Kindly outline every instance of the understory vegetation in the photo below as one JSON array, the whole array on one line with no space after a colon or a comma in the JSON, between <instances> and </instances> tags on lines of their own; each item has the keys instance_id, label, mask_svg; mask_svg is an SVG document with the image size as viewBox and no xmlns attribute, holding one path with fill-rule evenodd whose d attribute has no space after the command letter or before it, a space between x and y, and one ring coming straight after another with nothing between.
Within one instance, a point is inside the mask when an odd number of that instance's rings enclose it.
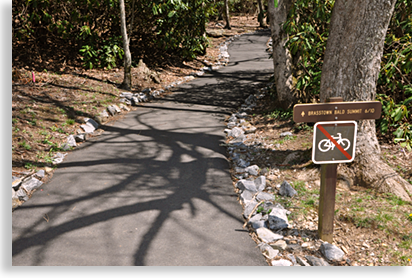
<instances>
[{"instance_id":1,"label":"understory vegetation","mask_svg":"<svg viewBox=\"0 0 412 278\"><path fill-rule=\"evenodd\" d=\"M412 150L412 119L411 115L412 107L412 3L407 0L398 0L386 36L377 89L377 99L383 104L382 117L376 123L379 134L388 140L398 144L402 147ZM329 25L335 0L296 0L288 16L288 20L284 25L284 29L289 38L286 44L292 55L293 61L294 83L295 93L300 103L310 103L319 99L321 75L324 55L329 32Z\"/></svg>"}]
</instances>

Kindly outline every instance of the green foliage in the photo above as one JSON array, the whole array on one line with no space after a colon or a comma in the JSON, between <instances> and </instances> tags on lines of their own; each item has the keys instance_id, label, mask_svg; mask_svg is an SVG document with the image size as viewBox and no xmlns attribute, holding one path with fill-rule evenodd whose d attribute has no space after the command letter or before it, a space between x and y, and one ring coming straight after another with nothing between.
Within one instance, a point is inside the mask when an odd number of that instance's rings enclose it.
<instances>
[{"instance_id":1,"label":"green foliage","mask_svg":"<svg viewBox=\"0 0 412 278\"><path fill-rule=\"evenodd\" d=\"M399 143L401 147L412 149L412 121L410 113L412 109L412 14L412 2L408 0L398 0L386 36L380 74L377 84L377 100L381 101L383 106L382 118L376 122L377 128L382 134L389 134L395 143ZM320 92L320 81L323 62L323 57L326 47L326 43L329 33L329 25L334 4L334 0L321 1L317 0L295 0L287 21L284 25L284 29L289 38L286 44L292 55L294 76L293 81L295 92L299 102L308 103L317 99Z\"/></svg>"},{"instance_id":2,"label":"green foliage","mask_svg":"<svg viewBox=\"0 0 412 278\"><path fill-rule=\"evenodd\" d=\"M113 38L109 38L109 40L102 40L102 44L96 51L93 45L85 45L78 51L81 55L81 59L85 63L82 65L86 68L91 69L94 67L97 67L110 69L116 67L116 62L123 60L124 51L121 46L122 44L121 37L115 37Z\"/></svg>"},{"instance_id":3,"label":"green foliage","mask_svg":"<svg viewBox=\"0 0 412 278\"><path fill-rule=\"evenodd\" d=\"M55 1L33 0L15 0L12 8L13 36L13 42L49 47L49 42L64 44L73 48L74 52L79 53L83 66L89 69L98 67L109 69L118 66L123 58L123 47L120 24L119 0L69 0ZM135 1L126 1L127 22L132 58L137 61L141 58L163 57L173 55L191 59L200 53L204 53L208 42L204 35L207 18L214 12L213 0L157 0L153 1L145 0ZM131 22L133 17L133 27Z\"/></svg>"},{"instance_id":4,"label":"green foliage","mask_svg":"<svg viewBox=\"0 0 412 278\"><path fill-rule=\"evenodd\" d=\"M205 52L208 41L203 35L205 31L206 23L206 13L211 10L203 7L203 3L205 2L207 8L210 1L192 0L193 1L183 0L169 0L167 1L152 1L151 4L155 22L155 30L157 46L169 52L172 51L179 51L184 58L193 59L197 54Z\"/></svg>"},{"instance_id":5,"label":"green foliage","mask_svg":"<svg viewBox=\"0 0 412 278\"><path fill-rule=\"evenodd\" d=\"M410 111L412 111L412 96L404 100L397 104L392 97L382 94L378 94L377 98L382 104L382 118L377 121L377 126L380 130L382 134L392 133L395 143L400 143L400 147L406 147L410 152L412 149L412 123L410 119Z\"/></svg>"},{"instance_id":6,"label":"green foliage","mask_svg":"<svg viewBox=\"0 0 412 278\"><path fill-rule=\"evenodd\" d=\"M334 0L320 1L322 0L296 0L293 4L284 27L285 32L289 35L289 39L286 44L292 55L293 59L293 69L295 73L294 80L295 92L300 100L306 103L319 94L320 90L320 81L323 62L323 57L326 47L326 43L329 32L328 28L334 3Z\"/></svg>"}]
</instances>

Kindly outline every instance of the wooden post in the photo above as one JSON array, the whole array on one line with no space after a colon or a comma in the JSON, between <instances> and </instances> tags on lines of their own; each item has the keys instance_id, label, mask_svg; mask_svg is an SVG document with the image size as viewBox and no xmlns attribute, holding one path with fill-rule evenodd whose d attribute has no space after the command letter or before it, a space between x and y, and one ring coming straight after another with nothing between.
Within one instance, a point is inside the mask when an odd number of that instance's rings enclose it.
<instances>
[{"instance_id":1,"label":"wooden post","mask_svg":"<svg viewBox=\"0 0 412 278\"><path fill-rule=\"evenodd\" d=\"M321 164L321 178L320 193L318 215L318 234L319 238L332 244L333 244L333 228L334 222L335 200L336 189L337 175L337 164ZM329 98L328 102L341 102L344 100L340 97L333 98Z\"/></svg>"},{"instance_id":2,"label":"wooden post","mask_svg":"<svg viewBox=\"0 0 412 278\"><path fill-rule=\"evenodd\" d=\"M321 174L320 197L319 201L318 222L318 234L319 238L332 244L333 242L333 225L334 221L335 201L336 186L337 176L337 164L321 164Z\"/></svg>"}]
</instances>

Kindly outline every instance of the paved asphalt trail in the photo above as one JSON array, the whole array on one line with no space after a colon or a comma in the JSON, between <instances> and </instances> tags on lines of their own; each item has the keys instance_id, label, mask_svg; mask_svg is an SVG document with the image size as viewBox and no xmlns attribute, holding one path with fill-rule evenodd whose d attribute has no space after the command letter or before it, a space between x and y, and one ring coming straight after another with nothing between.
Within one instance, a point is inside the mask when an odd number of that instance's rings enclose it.
<instances>
[{"instance_id":1,"label":"paved asphalt trail","mask_svg":"<svg viewBox=\"0 0 412 278\"><path fill-rule=\"evenodd\" d=\"M197 265L268 265L246 231L242 229L243 222L241 205L237 202L230 176L224 148L218 145L224 141L224 119L252 92L251 88L258 82L266 81L273 70L273 65L265 50L270 31L265 30L258 33L243 35L229 45L230 63L226 67L180 86L175 93L160 100L145 104L111 126L104 126L105 132L100 136L84 144L68 155L56 171L51 181L42 186L43 191L37 191L29 201L13 212L12 245L12 265L20 265Z\"/></svg>"}]
</instances>

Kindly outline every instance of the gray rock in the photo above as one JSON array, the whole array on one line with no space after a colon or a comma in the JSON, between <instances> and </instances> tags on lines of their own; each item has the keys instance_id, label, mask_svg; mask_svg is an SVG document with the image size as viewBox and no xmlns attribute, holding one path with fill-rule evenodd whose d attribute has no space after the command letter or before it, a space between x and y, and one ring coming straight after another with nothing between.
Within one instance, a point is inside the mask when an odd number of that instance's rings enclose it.
<instances>
[{"instance_id":1,"label":"gray rock","mask_svg":"<svg viewBox=\"0 0 412 278\"><path fill-rule=\"evenodd\" d=\"M235 114L232 114L230 118L227 120L230 122L235 122L235 124L238 120Z\"/></svg>"},{"instance_id":2,"label":"gray rock","mask_svg":"<svg viewBox=\"0 0 412 278\"><path fill-rule=\"evenodd\" d=\"M286 213L287 211L283 209L274 207L272 210L269 214L267 222L267 226L272 230L281 230L287 228L288 228L288 221Z\"/></svg>"},{"instance_id":3,"label":"gray rock","mask_svg":"<svg viewBox=\"0 0 412 278\"><path fill-rule=\"evenodd\" d=\"M241 143L242 143L247 139L245 135L243 134L241 134L241 135L236 138L235 138L229 142L230 144ZM248 163L248 167L250 164L251 163ZM245 167L247 167L246 165Z\"/></svg>"},{"instance_id":4,"label":"gray rock","mask_svg":"<svg viewBox=\"0 0 412 278\"><path fill-rule=\"evenodd\" d=\"M253 126L249 127L244 127L243 129L245 134L250 134L256 132L257 128Z\"/></svg>"},{"instance_id":5,"label":"gray rock","mask_svg":"<svg viewBox=\"0 0 412 278\"><path fill-rule=\"evenodd\" d=\"M244 190L248 190L253 192L257 192L257 190L254 181L248 180L240 180L236 183L235 187L243 191Z\"/></svg>"},{"instance_id":6,"label":"gray rock","mask_svg":"<svg viewBox=\"0 0 412 278\"><path fill-rule=\"evenodd\" d=\"M266 177L264 176L260 176L258 177L254 180L255 186L258 192L259 191L263 191L265 189L266 185Z\"/></svg>"},{"instance_id":7,"label":"gray rock","mask_svg":"<svg viewBox=\"0 0 412 278\"><path fill-rule=\"evenodd\" d=\"M63 154L59 152L55 154L52 158L52 163L55 164L61 164L59 163L63 162L64 157L68 154Z\"/></svg>"},{"instance_id":8,"label":"gray rock","mask_svg":"<svg viewBox=\"0 0 412 278\"><path fill-rule=\"evenodd\" d=\"M119 108L126 111L131 111L129 110L131 109L126 106L122 104L121 105L120 103Z\"/></svg>"},{"instance_id":9,"label":"gray rock","mask_svg":"<svg viewBox=\"0 0 412 278\"><path fill-rule=\"evenodd\" d=\"M118 96L129 99L130 101L131 99L133 96L134 95L130 92L123 92Z\"/></svg>"},{"instance_id":10,"label":"gray rock","mask_svg":"<svg viewBox=\"0 0 412 278\"><path fill-rule=\"evenodd\" d=\"M256 199L258 202L263 201L271 201L275 200L275 199L274 195L266 192L259 192L256 197Z\"/></svg>"},{"instance_id":11,"label":"gray rock","mask_svg":"<svg viewBox=\"0 0 412 278\"><path fill-rule=\"evenodd\" d=\"M246 118L248 115L246 112L241 112L243 113L236 113L236 117L240 119Z\"/></svg>"},{"instance_id":12,"label":"gray rock","mask_svg":"<svg viewBox=\"0 0 412 278\"><path fill-rule=\"evenodd\" d=\"M320 247L320 250L321 252L325 257L328 261L339 261L343 260L344 254L344 253L341 249L334 245L327 242L323 242Z\"/></svg>"},{"instance_id":13,"label":"gray rock","mask_svg":"<svg viewBox=\"0 0 412 278\"><path fill-rule=\"evenodd\" d=\"M106 111L108 110L103 110L100 114L101 117L104 118L108 118L109 116L108 112Z\"/></svg>"},{"instance_id":14,"label":"gray rock","mask_svg":"<svg viewBox=\"0 0 412 278\"><path fill-rule=\"evenodd\" d=\"M279 194L282 196L292 197L297 194L296 190L286 181L283 181L279 189Z\"/></svg>"},{"instance_id":15,"label":"gray rock","mask_svg":"<svg viewBox=\"0 0 412 278\"><path fill-rule=\"evenodd\" d=\"M227 124L227 128L231 129L237 126L237 123L235 122L230 122Z\"/></svg>"},{"instance_id":16,"label":"gray rock","mask_svg":"<svg viewBox=\"0 0 412 278\"><path fill-rule=\"evenodd\" d=\"M134 96L133 96L131 100L132 105L137 106L140 101L138 97Z\"/></svg>"},{"instance_id":17,"label":"gray rock","mask_svg":"<svg viewBox=\"0 0 412 278\"><path fill-rule=\"evenodd\" d=\"M26 191L21 188L17 191L16 190L16 195L19 200L22 201L28 201L29 199L28 195L27 195Z\"/></svg>"},{"instance_id":18,"label":"gray rock","mask_svg":"<svg viewBox=\"0 0 412 278\"><path fill-rule=\"evenodd\" d=\"M115 107L115 105L110 105L107 107L107 111L113 116L118 113L119 113ZM119 110L120 112L120 109Z\"/></svg>"},{"instance_id":19,"label":"gray rock","mask_svg":"<svg viewBox=\"0 0 412 278\"><path fill-rule=\"evenodd\" d=\"M257 214L252 217L251 218L248 223L252 226L253 229L257 230L259 228L263 228L261 227L267 228L265 222L266 221L264 217L263 217L261 213L260 213L258 214Z\"/></svg>"},{"instance_id":20,"label":"gray rock","mask_svg":"<svg viewBox=\"0 0 412 278\"><path fill-rule=\"evenodd\" d=\"M291 260L294 265L298 264L297 263L296 259L295 259L294 255L290 254L287 254L287 257Z\"/></svg>"},{"instance_id":21,"label":"gray rock","mask_svg":"<svg viewBox=\"0 0 412 278\"><path fill-rule=\"evenodd\" d=\"M245 169L247 168L238 167L234 167L236 168L234 169L236 173L245 173Z\"/></svg>"},{"instance_id":22,"label":"gray rock","mask_svg":"<svg viewBox=\"0 0 412 278\"><path fill-rule=\"evenodd\" d=\"M246 219L247 219L252 212L255 213L256 213L256 209L255 211L253 211L255 207L255 206L259 203L254 200L251 201L246 204L245 205L244 212L243 214Z\"/></svg>"},{"instance_id":23,"label":"gray rock","mask_svg":"<svg viewBox=\"0 0 412 278\"><path fill-rule=\"evenodd\" d=\"M321 258L306 255L305 257L308 262L311 266L330 266L326 261Z\"/></svg>"},{"instance_id":24,"label":"gray rock","mask_svg":"<svg viewBox=\"0 0 412 278\"><path fill-rule=\"evenodd\" d=\"M120 98L119 101L120 102L124 103L128 105L132 105L132 104L131 100L124 98Z\"/></svg>"},{"instance_id":25,"label":"gray rock","mask_svg":"<svg viewBox=\"0 0 412 278\"><path fill-rule=\"evenodd\" d=\"M298 244L290 244L287 246L287 250L291 252L295 252L303 250L302 249L302 247Z\"/></svg>"},{"instance_id":26,"label":"gray rock","mask_svg":"<svg viewBox=\"0 0 412 278\"><path fill-rule=\"evenodd\" d=\"M244 134L244 133L243 129L242 129L238 127L234 127L228 134L228 137L231 137L236 138Z\"/></svg>"},{"instance_id":27,"label":"gray rock","mask_svg":"<svg viewBox=\"0 0 412 278\"><path fill-rule=\"evenodd\" d=\"M12 177L12 188L16 188L16 189L20 186L23 179L23 177L19 178L20 177Z\"/></svg>"},{"instance_id":28,"label":"gray rock","mask_svg":"<svg viewBox=\"0 0 412 278\"><path fill-rule=\"evenodd\" d=\"M145 102L147 102L149 100L147 96L148 95L146 95L142 93L140 93L139 96L140 101Z\"/></svg>"},{"instance_id":29,"label":"gray rock","mask_svg":"<svg viewBox=\"0 0 412 278\"><path fill-rule=\"evenodd\" d=\"M84 133L80 133L82 134L74 135L74 137L77 143L78 142L82 142L86 141L86 134Z\"/></svg>"},{"instance_id":30,"label":"gray rock","mask_svg":"<svg viewBox=\"0 0 412 278\"><path fill-rule=\"evenodd\" d=\"M62 145L62 149L66 151L68 151L75 147L77 147L76 138L75 139L73 135L69 135L71 136L67 137L67 143L65 143Z\"/></svg>"},{"instance_id":31,"label":"gray rock","mask_svg":"<svg viewBox=\"0 0 412 278\"><path fill-rule=\"evenodd\" d=\"M38 170L40 171L36 172L36 176L40 178L41 179L45 177L45 172L42 168L42 170Z\"/></svg>"},{"instance_id":32,"label":"gray rock","mask_svg":"<svg viewBox=\"0 0 412 278\"><path fill-rule=\"evenodd\" d=\"M254 165L250 166L246 168L245 167L245 171L251 175L257 176L259 173L259 167L257 165Z\"/></svg>"},{"instance_id":33,"label":"gray rock","mask_svg":"<svg viewBox=\"0 0 412 278\"><path fill-rule=\"evenodd\" d=\"M85 118L85 123L87 124L81 125L81 127L86 133L90 133L95 132L93 131L99 127L99 124L95 121L94 120L89 118Z\"/></svg>"},{"instance_id":34,"label":"gray rock","mask_svg":"<svg viewBox=\"0 0 412 278\"><path fill-rule=\"evenodd\" d=\"M275 249L282 251L285 251L287 248L287 243L283 240L279 240L274 243L271 243L270 246Z\"/></svg>"},{"instance_id":35,"label":"gray rock","mask_svg":"<svg viewBox=\"0 0 412 278\"><path fill-rule=\"evenodd\" d=\"M100 126L99 125L97 122L90 118L85 118L84 120L86 124L90 124L91 125L96 129Z\"/></svg>"},{"instance_id":36,"label":"gray rock","mask_svg":"<svg viewBox=\"0 0 412 278\"><path fill-rule=\"evenodd\" d=\"M20 205L19 198L16 193L14 189L12 187L12 209L14 209Z\"/></svg>"},{"instance_id":37,"label":"gray rock","mask_svg":"<svg viewBox=\"0 0 412 278\"><path fill-rule=\"evenodd\" d=\"M289 261L284 259L279 259L281 260L272 260L271 262L272 266L291 266L292 264L293 263Z\"/></svg>"},{"instance_id":38,"label":"gray rock","mask_svg":"<svg viewBox=\"0 0 412 278\"><path fill-rule=\"evenodd\" d=\"M262 227L255 230L258 236L263 242L268 243L269 243L280 240L284 237L283 236L279 234L277 234L268 229L264 227Z\"/></svg>"},{"instance_id":39,"label":"gray rock","mask_svg":"<svg viewBox=\"0 0 412 278\"><path fill-rule=\"evenodd\" d=\"M84 131L84 132L89 133L93 133L95 131L95 127L94 129L93 125L89 124L84 124L80 126Z\"/></svg>"},{"instance_id":40,"label":"gray rock","mask_svg":"<svg viewBox=\"0 0 412 278\"><path fill-rule=\"evenodd\" d=\"M292 136L294 135L290 132L284 132L280 134L280 137L291 136Z\"/></svg>"},{"instance_id":41,"label":"gray rock","mask_svg":"<svg viewBox=\"0 0 412 278\"><path fill-rule=\"evenodd\" d=\"M310 266L310 264L304 259L298 256L296 258L297 263L298 263L302 266Z\"/></svg>"},{"instance_id":42,"label":"gray rock","mask_svg":"<svg viewBox=\"0 0 412 278\"><path fill-rule=\"evenodd\" d=\"M246 204L250 202L250 200L251 202L255 193L248 190L244 190L240 196L240 199L243 204Z\"/></svg>"},{"instance_id":43,"label":"gray rock","mask_svg":"<svg viewBox=\"0 0 412 278\"><path fill-rule=\"evenodd\" d=\"M40 187L40 186L44 183L39 180L33 177L31 177L31 178L23 182L20 188L23 188L26 192L30 192Z\"/></svg>"},{"instance_id":44,"label":"gray rock","mask_svg":"<svg viewBox=\"0 0 412 278\"><path fill-rule=\"evenodd\" d=\"M276 250L271 247L271 246L266 243L264 243L262 242L257 245L262 253L266 254L266 255L269 259L273 259L274 258L279 254L279 250Z\"/></svg>"}]
</instances>

